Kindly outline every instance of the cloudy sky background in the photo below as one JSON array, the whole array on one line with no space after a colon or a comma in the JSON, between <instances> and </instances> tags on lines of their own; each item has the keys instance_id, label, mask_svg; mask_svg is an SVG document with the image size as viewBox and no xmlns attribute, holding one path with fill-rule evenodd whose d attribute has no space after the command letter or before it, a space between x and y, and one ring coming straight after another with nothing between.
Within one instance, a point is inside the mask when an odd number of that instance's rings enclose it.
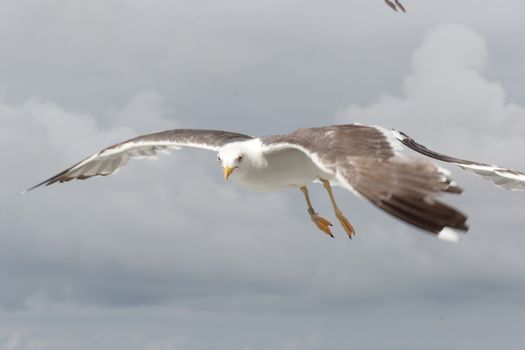
<instances>
[{"instance_id":1,"label":"cloudy sky background","mask_svg":"<svg viewBox=\"0 0 525 350\"><path fill-rule=\"evenodd\" d=\"M217 128L257 135L285 133L299 127L355 122L396 127L439 152L525 170L525 48L519 40L525 33L525 0L499 2L479 0L404 1L408 14L393 13L381 0L277 1L60 1L0 0L0 140L2 165L0 195L0 350L140 349L145 350L200 349L444 349L519 349L522 345L525 308L525 194L506 192L460 169L450 168L466 193L446 199L469 214L470 231L458 245L447 244L396 221L340 189L335 196L359 233L351 242L336 225L336 239L328 239L309 222L300 191L256 195L224 183L212 152L187 150L158 161L133 162L117 176L49 187L21 197L17 193L101 148L133 135L175 127ZM331 209L322 188L311 189L317 211L331 218Z\"/></svg>"}]
</instances>

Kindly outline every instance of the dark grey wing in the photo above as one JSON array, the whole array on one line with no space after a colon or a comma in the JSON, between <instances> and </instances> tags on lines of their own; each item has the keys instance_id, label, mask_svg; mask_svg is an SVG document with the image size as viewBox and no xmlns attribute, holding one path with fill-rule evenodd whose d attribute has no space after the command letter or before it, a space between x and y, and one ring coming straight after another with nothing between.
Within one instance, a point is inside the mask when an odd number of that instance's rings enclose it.
<instances>
[{"instance_id":1,"label":"dark grey wing","mask_svg":"<svg viewBox=\"0 0 525 350\"><path fill-rule=\"evenodd\" d=\"M57 182L66 182L75 179L86 179L95 176L106 176L114 173L127 164L130 158L150 158L155 157L159 153L168 153L173 149L179 149L182 147L190 147L218 151L220 147L228 143L251 139L252 137L246 135L224 131L193 129L174 129L135 137L120 143L107 147L54 176L30 188L26 192L43 185L50 185Z\"/></svg>"},{"instance_id":2,"label":"dark grey wing","mask_svg":"<svg viewBox=\"0 0 525 350\"><path fill-rule=\"evenodd\" d=\"M443 192L461 193L461 189L452 183L446 171L429 161L422 159L411 158L398 154L396 145L401 146L392 132L383 128L352 124L298 130L288 135L261 138L267 152L277 152L287 149L295 149L304 152L320 169L333 175L342 186L365 198L378 207L406 222L433 233L441 233L444 228L449 227L461 230L468 230L466 223L467 217L455 209L437 200L435 195Z\"/></svg>"},{"instance_id":3,"label":"dark grey wing","mask_svg":"<svg viewBox=\"0 0 525 350\"><path fill-rule=\"evenodd\" d=\"M404 12L406 12L406 11L403 5L397 0L395 0L395 3L397 6L398 7Z\"/></svg>"},{"instance_id":4,"label":"dark grey wing","mask_svg":"<svg viewBox=\"0 0 525 350\"><path fill-rule=\"evenodd\" d=\"M467 231L468 227L466 223L467 217L457 210L439 201L435 195L441 192L462 193L461 189L453 184L445 171L427 160L399 156L395 156L385 160L381 160L366 158L360 158L348 159L348 163L340 165L340 171L339 180L369 200L378 207L407 222L421 228L434 233L439 233L446 227Z\"/></svg>"},{"instance_id":5,"label":"dark grey wing","mask_svg":"<svg viewBox=\"0 0 525 350\"><path fill-rule=\"evenodd\" d=\"M384 0L386 4L390 7L395 11L397 11L396 5L391 1L389 0Z\"/></svg>"},{"instance_id":6,"label":"dark grey wing","mask_svg":"<svg viewBox=\"0 0 525 350\"><path fill-rule=\"evenodd\" d=\"M488 164L456 158L435 152L418 143L403 132L394 131L396 138L406 146L411 149L426 156L442 161L455 164L466 170L471 171L494 183L498 186L507 190L516 191L525 190L525 173L510 169Z\"/></svg>"},{"instance_id":7,"label":"dark grey wing","mask_svg":"<svg viewBox=\"0 0 525 350\"><path fill-rule=\"evenodd\" d=\"M385 3L395 11L399 10L398 9L398 8L404 12L406 12L405 8L404 7L398 0L394 0L393 2L390 0L385 0Z\"/></svg>"}]
</instances>

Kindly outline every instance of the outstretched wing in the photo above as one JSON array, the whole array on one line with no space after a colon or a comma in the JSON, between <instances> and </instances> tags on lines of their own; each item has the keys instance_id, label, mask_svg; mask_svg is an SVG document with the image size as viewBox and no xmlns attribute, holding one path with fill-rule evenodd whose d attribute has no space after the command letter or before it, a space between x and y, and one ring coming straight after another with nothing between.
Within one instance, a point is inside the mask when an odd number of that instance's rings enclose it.
<instances>
[{"instance_id":1,"label":"outstretched wing","mask_svg":"<svg viewBox=\"0 0 525 350\"><path fill-rule=\"evenodd\" d=\"M395 4L404 12L406 12L406 11L403 5L397 0L395 0Z\"/></svg>"},{"instance_id":2,"label":"outstretched wing","mask_svg":"<svg viewBox=\"0 0 525 350\"><path fill-rule=\"evenodd\" d=\"M461 189L452 183L445 170L427 160L407 157L398 153L396 149L401 146L391 131L378 127L351 124L298 130L288 135L260 138L267 152L276 152L293 149L302 151L322 170L331 174L344 187L365 198L378 207L408 223L434 233L441 233L446 226L465 231L469 228L466 224L467 217L455 209L437 200L435 195L442 192L461 193Z\"/></svg>"},{"instance_id":3,"label":"outstretched wing","mask_svg":"<svg viewBox=\"0 0 525 350\"><path fill-rule=\"evenodd\" d=\"M394 2L393 2L390 0L385 0L385 3L395 11L397 11L398 8L404 12L406 12L405 8L403 6L398 0L394 0Z\"/></svg>"},{"instance_id":4,"label":"outstretched wing","mask_svg":"<svg viewBox=\"0 0 525 350\"><path fill-rule=\"evenodd\" d=\"M114 173L127 164L130 158L141 158L154 157L159 153L168 153L172 149L178 149L182 147L191 147L204 149L218 151L220 147L228 143L250 139L252 138L246 135L224 131L192 129L174 129L135 137L126 141L107 147L54 176L28 189L26 192L43 185L50 185L57 182L66 182L75 179L86 179L95 176L106 176Z\"/></svg>"},{"instance_id":5,"label":"outstretched wing","mask_svg":"<svg viewBox=\"0 0 525 350\"><path fill-rule=\"evenodd\" d=\"M396 5L391 1L389 0L385 0L385 3L395 11L397 11Z\"/></svg>"},{"instance_id":6,"label":"outstretched wing","mask_svg":"<svg viewBox=\"0 0 525 350\"><path fill-rule=\"evenodd\" d=\"M516 191L525 190L525 173L505 168L500 167L496 165L492 165L456 158L435 152L418 143L403 132L394 131L396 138L406 146L411 149L419 153L438 160L455 164L466 170L472 171L473 172L492 182L498 186L507 190Z\"/></svg>"}]
</instances>

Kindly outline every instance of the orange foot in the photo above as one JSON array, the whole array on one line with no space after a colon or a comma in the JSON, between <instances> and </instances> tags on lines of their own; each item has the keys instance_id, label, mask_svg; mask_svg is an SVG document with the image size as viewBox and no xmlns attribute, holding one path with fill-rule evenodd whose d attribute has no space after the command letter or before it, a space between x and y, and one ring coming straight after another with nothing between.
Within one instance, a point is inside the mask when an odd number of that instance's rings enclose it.
<instances>
[{"instance_id":1,"label":"orange foot","mask_svg":"<svg viewBox=\"0 0 525 350\"><path fill-rule=\"evenodd\" d=\"M351 240L353 235L355 236L355 230L348 220L343 214L340 210L337 210L335 214L340 223L348 235L348 236Z\"/></svg>"},{"instance_id":2,"label":"orange foot","mask_svg":"<svg viewBox=\"0 0 525 350\"><path fill-rule=\"evenodd\" d=\"M328 220L320 216L312 210L311 212L309 209L309 214L311 219L318 228L326 234L331 237L334 238L334 237L330 229L330 226L334 226Z\"/></svg>"}]
</instances>

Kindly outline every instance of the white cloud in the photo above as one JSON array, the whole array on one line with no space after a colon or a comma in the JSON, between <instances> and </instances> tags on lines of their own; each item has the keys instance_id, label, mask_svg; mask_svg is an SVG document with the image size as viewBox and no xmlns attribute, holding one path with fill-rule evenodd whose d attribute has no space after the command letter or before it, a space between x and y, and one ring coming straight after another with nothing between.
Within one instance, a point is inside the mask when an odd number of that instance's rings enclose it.
<instances>
[{"instance_id":1,"label":"white cloud","mask_svg":"<svg viewBox=\"0 0 525 350\"><path fill-rule=\"evenodd\" d=\"M7 336L5 340L5 342L3 346L8 350L17 350L22 348L22 341L23 333L19 332L10 332Z\"/></svg>"},{"instance_id":2,"label":"white cloud","mask_svg":"<svg viewBox=\"0 0 525 350\"><path fill-rule=\"evenodd\" d=\"M57 350L76 349L74 342L66 337L61 336L52 338L48 337L36 336L28 331L11 330L7 331L0 329L0 348L3 350Z\"/></svg>"},{"instance_id":3,"label":"white cloud","mask_svg":"<svg viewBox=\"0 0 525 350\"><path fill-rule=\"evenodd\" d=\"M172 109L167 107L165 99L156 91L149 90L138 93L123 107L115 110L108 111L109 118L114 126L120 126L125 125L132 128L137 131L144 133L150 131L154 132L160 130L176 128L178 124L172 119L164 118L173 115Z\"/></svg>"},{"instance_id":4,"label":"white cloud","mask_svg":"<svg viewBox=\"0 0 525 350\"><path fill-rule=\"evenodd\" d=\"M412 71L404 78L401 97L386 94L377 101L363 106L354 104L339 113L338 119L345 122L357 120L366 123L376 123L402 130L430 147L450 154L501 165L525 168L525 163L516 156L515 149L525 149L525 109L507 100L505 91L500 83L488 80L482 73L488 58L486 43L476 32L465 26L448 24L434 29L427 34L423 43L412 55L411 64Z\"/></svg>"},{"instance_id":5,"label":"white cloud","mask_svg":"<svg viewBox=\"0 0 525 350\"><path fill-rule=\"evenodd\" d=\"M102 208L106 205L114 205L118 207L130 207L130 201L140 202L134 194L124 195L117 190L111 198L107 198L98 203L93 196L90 200L88 191L83 194L65 193L60 204L53 206L50 192L45 189L26 198L17 196L17 192L47 177L86 156L86 152L94 152L103 147L135 135L140 126L139 113L154 127L164 129L174 124L163 119L161 98L155 92L145 92L131 99L130 103L115 112L118 122L111 128L103 128L93 116L69 111L52 102L39 99L30 99L17 106L0 102L0 112L3 126L0 130L0 147L10 152L3 160L4 170L0 176L3 186L0 190L0 235L3 241L0 258L6 261L1 272L12 279L12 285L0 289L4 306L9 308L11 303L14 307L22 305L25 298L35 294L58 295L66 299L75 285L47 283L46 287L39 287L29 279L17 278L19 268L15 262L19 253L26 257L23 264L28 268L25 273L39 275L42 268L48 264L58 266L63 265L59 274L65 272L64 267L72 263L72 257L80 266L93 248L93 254L89 259L92 263L107 247L113 247L111 251L118 251L118 236L104 238L93 235L84 235L85 231L77 225L93 225L91 229L102 223L89 208ZM81 210L95 221L85 220ZM78 209L70 211L72 204ZM131 119L129 123L122 122L127 118ZM70 254L75 254L79 260L74 259ZM53 290L46 293L49 286ZM107 232L104 227L100 232Z\"/></svg>"}]
</instances>

